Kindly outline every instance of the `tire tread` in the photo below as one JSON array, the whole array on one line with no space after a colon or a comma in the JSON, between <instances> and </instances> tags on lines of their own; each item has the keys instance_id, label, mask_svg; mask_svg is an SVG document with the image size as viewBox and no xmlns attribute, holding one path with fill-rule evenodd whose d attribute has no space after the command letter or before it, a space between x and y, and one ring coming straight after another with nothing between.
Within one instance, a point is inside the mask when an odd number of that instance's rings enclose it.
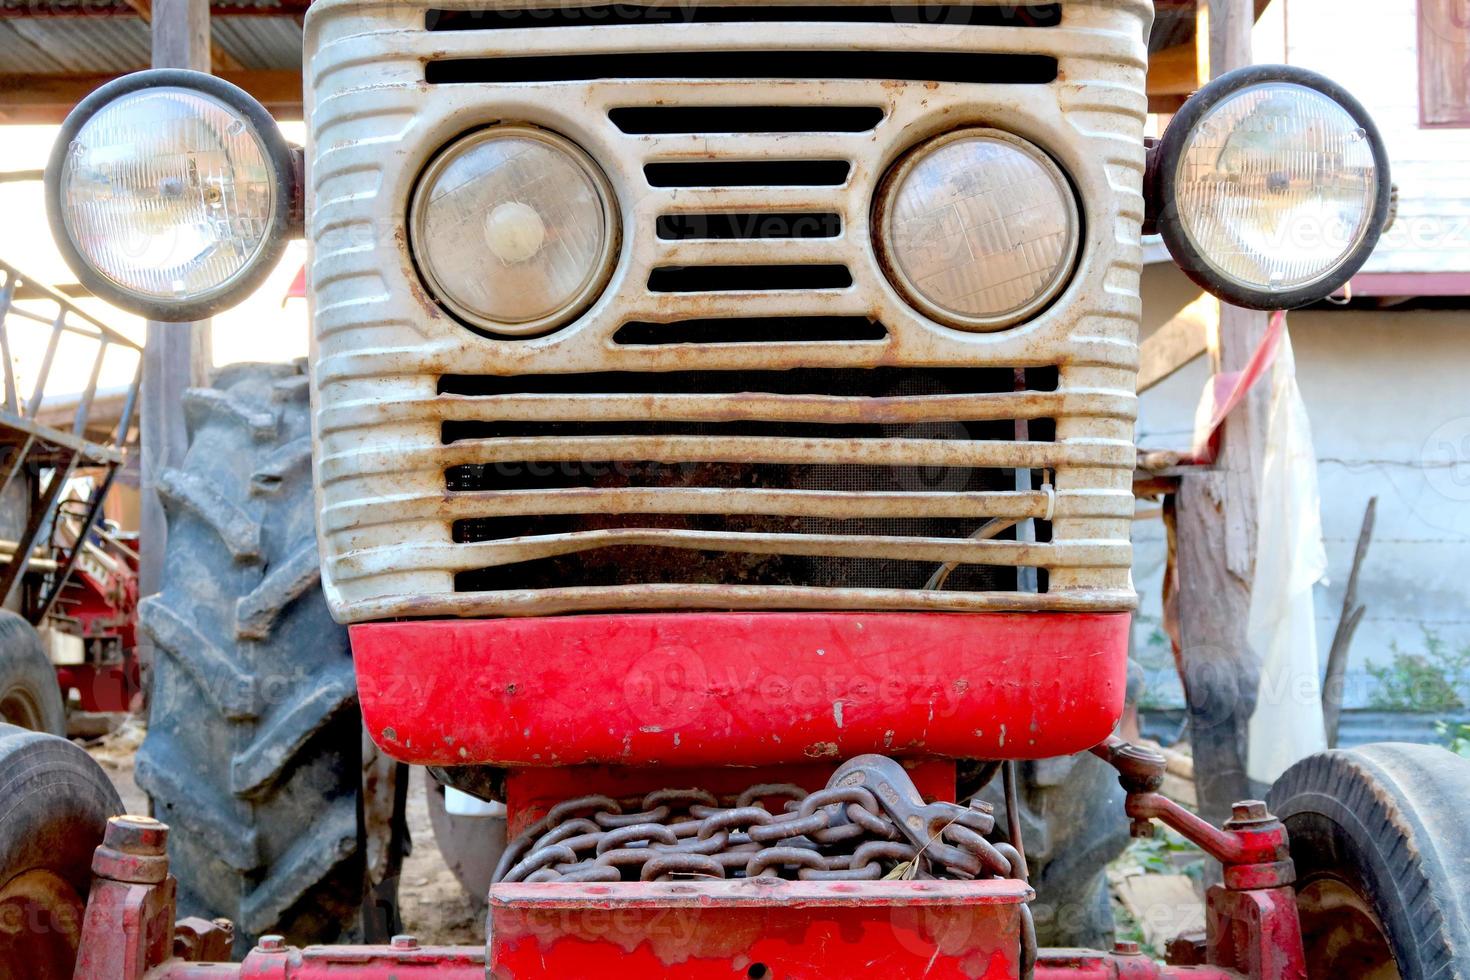
<instances>
[{"instance_id":1,"label":"tire tread","mask_svg":"<svg viewBox=\"0 0 1470 980\"><path fill-rule=\"evenodd\" d=\"M184 398L192 440L182 465L161 475L160 488L170 525L162 591L143 603L142 625L162 654L155 662L155 689L149 733L140 751L136 780L149 794L160 818L174 824L170 854L181 888L181 914L231 918L238 924L236 952L246 950L262 932L280 932L296 943L327 942L354 931L363 891L363 851L358 820L362 733L346 630L331 622L319 589L310 470L296 463L311 448L305 378L300 366L248 365L225 368L212 390L193 390Z\"/></svg>"}]
</instances>

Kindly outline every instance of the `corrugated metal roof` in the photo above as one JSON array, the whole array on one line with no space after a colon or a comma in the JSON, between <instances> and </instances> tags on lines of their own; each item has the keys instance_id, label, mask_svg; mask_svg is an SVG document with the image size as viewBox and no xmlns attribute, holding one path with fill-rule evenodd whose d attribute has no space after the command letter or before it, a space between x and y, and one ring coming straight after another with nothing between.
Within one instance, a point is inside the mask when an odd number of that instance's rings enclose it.
<instances>
[{"instance_id":1,"label":"corrugated metal roof","mask_svg":"<svg viewBox=\"0 0 1470 980\"><path fill-rule=\"evenodd\" d=\"M122 0L112 0L111 5L94 0L48 0L46 14L34 14L34 0L0 0L0 74L114 74L148 68L151 55L150 27ZM298 20L304 4L287 0L235 0L212 4L211 32L215 46L246 69L297 70L301 65L302 31ZM269 10L283 10L281 16L259 12ZM248 7L252 13L230 16Z\"/></svg>"},{"instance_id":2,"label":"corrugated metal roof","mask_svg":"<svg viewBox=\"0 0 1470 980\"><path fill-rule=\"evenodd\" d=\"M1165 6L1158 6L1149 44L1151 53L1161 51L1179 45L1192 42L1196 32L1196 15L1193 9Z\"/></svg>"},{"instance_id":3,"label":"corrugated metal roof","mask_svg":"<svg viewBox=\"0 0 1470 980\"><path fill-rule=\"evenodd\" d=\"M133 8L127 0L46 0L44 13L37 13L37 0L0 0L0 12L13 12L42 17L72 17L83 16L96 19L101 19L119 14L132 14ZM212 0L210 5L213 12L227 16L233 11L244 11L279 10L298 13L307 5L307 0Z\"/></svg>"},{"instance_id":4,"label":"corrugated metal roof","mask_svg":"<svg viewBox=\"0 0 1470 980\"><path fill-rule=\"evenodd\" d=\"M211 22L211 30L215 45L247 69L300 69L304 32L294 16L247 16L242 17L214 17Z\"/></svg>"},{"instance_id":5,"label":"corrugated metal roof","mask_svg":"<svg viewBox=\"0 0 1470 980\"><path fill-rule=\"evenodd\" d=\"M148 27L141 19L116 17L47 17L25 18L0 18L0 63L7 73L74 74L113 74L146 67L150 59L151 41Z\"/></svg>"}]
</instances>

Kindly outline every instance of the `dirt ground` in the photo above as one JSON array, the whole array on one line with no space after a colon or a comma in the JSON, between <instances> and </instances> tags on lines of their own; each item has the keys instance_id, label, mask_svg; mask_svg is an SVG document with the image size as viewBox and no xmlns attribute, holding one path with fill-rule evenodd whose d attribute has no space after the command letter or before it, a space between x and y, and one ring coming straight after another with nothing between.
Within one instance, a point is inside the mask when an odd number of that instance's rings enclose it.
<instances>
[{"instance_id":1,"label":"dirt ground","mask_svg":"<svg viewBox=\"0 0 1470 980\"><path fill-rule=\"evenodd\" d=\"M405 862L400 887L401 913L405 932L415 935L422 944L477 945L484 941L483 917L446 865L436 845L426 801L426 770L414 767L408 801L408 821L414 849ZM130 721L111 735L86 745L90 754L102 765L120 794L127 812L148 814L148 798L134 781L134 755L145 734L140 724Z\"/></svg>"}]
</instances>

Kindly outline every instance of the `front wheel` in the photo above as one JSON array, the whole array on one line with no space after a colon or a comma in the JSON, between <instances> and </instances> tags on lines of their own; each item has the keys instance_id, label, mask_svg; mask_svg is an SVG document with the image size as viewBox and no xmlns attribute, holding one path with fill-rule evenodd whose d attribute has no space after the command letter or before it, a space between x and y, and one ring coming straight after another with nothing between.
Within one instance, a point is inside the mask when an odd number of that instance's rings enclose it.
<instances>
[{"instance_id":1,"label":"front wheel","mask_svg":"<svg viewBox=\"0 0 1470 980\"><path fill-rule=\"evenodd\" d=\"M0 723L0 980L69 980L73 974L90 883L93 851L101 843L108 818L122 812L120 798L99 765L81 748L61 738Z\"/></svg>"},{"instance_id":2,"label":"front wheel","mask_svg":"<svg viewBox=\"0 0 1470 980\"><path fill-rule=\"evenodd\" d=\"M1428 978L1470 980L1470 790L1470 762L1436 746L1384 743L1314 755L1289 769L1270 790L1269 807L1286 825L1297 876L1296 886L1309 978L1379 980Z\"/></svg>"},{"instance_id":3,"label":"front wheel","mask_svg":"<svg viewBox=\"0 0 1470 980\"><path fill-rule=\"evenodd\" d=\"M66 715L55 671L39 635L29 622L11 611L0 609L0 723L60 736L66 735Z\"/></svg>"}]
</instances>

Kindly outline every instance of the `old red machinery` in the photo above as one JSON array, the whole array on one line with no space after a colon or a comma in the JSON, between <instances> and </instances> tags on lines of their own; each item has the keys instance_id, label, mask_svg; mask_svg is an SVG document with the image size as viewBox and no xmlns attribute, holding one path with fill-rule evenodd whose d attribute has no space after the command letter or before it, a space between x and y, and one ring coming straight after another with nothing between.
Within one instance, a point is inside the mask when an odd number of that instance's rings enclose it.
<instances>
[{"instance_id":1,"label":"old red machinery","mask_svg":"<svg viewBox=\"0 0 1470 980\"><path fill-rule=\"evenodd\" d=\"M74 539L68 547L80 550L75 565L57 604L68 628L82 639L86 653L84 663L57 665L57 679L65 697L75 691L77 707L86 712L114 713L135 710L141 686L136 650L138 587L138 553L129 543L100 528L94 528L91 537L79 546Z\"/></svg>"},{"instance_id":2,"label":"old red machinery","mask_svg":"<svg viewBox=\"0 0 1470 980\"><path fill-rule=\"evenodd\" d=\"M4 350L0 396L0 518L17 538L0 549L0 598L36 628L75 638L79 653L56 665L63 699L75 691L81 711L128 712L140 688L136 658L137 554L132 547L102 525L103 505L125 462L141 376L141 347L78 306L62 293L0 261L0 350ZM47 392L66 383L54 380L59 353L62 361L86 355L85 372L74 376L81 390L67 397ZM8 352L23 349L40 352L23 384ZM119 388L103 392L98 385L112 373L131 379ZM86 474L92 477L91 491L83 496L71 481Z\"/></svg>"}]
</instances>

